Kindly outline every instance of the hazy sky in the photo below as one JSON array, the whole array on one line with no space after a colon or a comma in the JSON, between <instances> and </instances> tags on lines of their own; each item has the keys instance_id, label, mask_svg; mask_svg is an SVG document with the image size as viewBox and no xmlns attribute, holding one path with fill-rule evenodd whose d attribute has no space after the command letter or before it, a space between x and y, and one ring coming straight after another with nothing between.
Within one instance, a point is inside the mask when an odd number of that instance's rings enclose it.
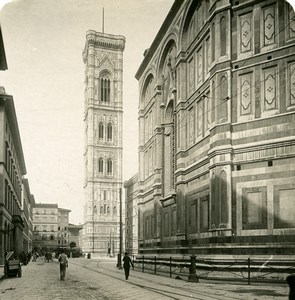
<instances>
[{"instance_id":1,"label":"hazy sky","mask_svg":"<svg viewBox=\"0 0 295 300\"><path fill-rule=\"evenodd\" d=\"M123 107L123 181L127 180L137 172L138 125L137 121L138 105L138 83L134 76L143 58L143 51L149 47L171 7L174 0L49 0L19 0L7 4L1 8L0 20L8 66L8 70L0 72L0 86L4 86L8 94L12 95L14 99L25 159L31 192L35 197L36 202L49 203L57 203L61 207L71 209L70 222L76 223L83 222L83 207L84 201L83 186L84 174L83 157L84 139L83 135L84 87L84 65L82 59L82 54L88 29L102 31L102 6L105 12L105 33L125 35L126 39L124 56Z\"/></svg>"}]
</instances>

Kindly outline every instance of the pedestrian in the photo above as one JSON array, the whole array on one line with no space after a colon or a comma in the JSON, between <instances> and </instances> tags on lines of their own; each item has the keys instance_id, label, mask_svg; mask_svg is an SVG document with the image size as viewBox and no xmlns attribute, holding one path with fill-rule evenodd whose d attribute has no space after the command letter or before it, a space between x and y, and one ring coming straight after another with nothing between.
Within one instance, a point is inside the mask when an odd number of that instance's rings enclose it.
<instances>
[{"instance_id":1,"label":"pedestrian","mask_svg":"<svg viewBox=\"0 0 295 300\"><path fill-rule=\"evenodd\" d=\"M133 263L128 255L128 254L126 251L123 259L123 267L125 272L125 276L126 280L128 280L130 269L130 264L133 268L134 267Z\"/></svg>"},{"instance_id":2,"label":"pedestrian","mask_svg":"<svg viewBox=\"0 0 295 300\"><path fill-rule=\"evenodd\" d=\"M58 258L58 260L60 264L60 280L65 280L66 273L66 269L68 266L68 259L64 249L63 250L62 248L61 253Z\"/></svg>"}]
</instances>

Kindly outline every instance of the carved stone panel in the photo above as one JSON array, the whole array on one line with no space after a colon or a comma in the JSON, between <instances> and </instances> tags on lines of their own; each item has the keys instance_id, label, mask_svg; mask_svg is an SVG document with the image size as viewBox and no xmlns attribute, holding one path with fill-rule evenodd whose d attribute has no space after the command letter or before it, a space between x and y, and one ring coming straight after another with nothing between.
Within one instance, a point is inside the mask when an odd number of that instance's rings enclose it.
<instances>
[{"instance_id":1,"label":"carved stone panel","mask_svg":"<svg viewBox=\"0 0 295 300\"><path fill-rule=\"evenodd\" d=\"M289 75L288 77L289 89L288 93L289 97L288 106L292 106L295 105L295 62L293 62L289 64Z\"/></svg>"},{"instance_id":2,"label":"carved stone panel","mask_svg":"<svg viewBox=\"0 0 295 300\"><path fill-rule=\"evenodd\" d=\"M197 77L197 84L198 86L202 83L203 79L203 50L201 46L197 52L197 71L196 69Z\"/></svg>"},{"instance_id":3,"label":"carved stone panel","mask_svg":"<svg viewBox=\"0 0 295 300\"><path fill-rule=\"evenodd\" d=\"M252 39L253 35L252 28L252 13L250 13L240 16L240 52L243 53L247 52L252 50Z\"/></svg>"},{"instance_id":4,"label":"carved stone panel","mask_svg":"<svg viewBox=\"0 0 295 300\"><path fill-rule=\"evenodd\" d=\"M202 100L197 103L197 104L197 134L198 137L202 136L203 132L203 100Z\"/></svg>"},{"instance_id":5,"label":"carved stone panel","mask_svg":"<svg viewBox=\"0 0 295 300\"><path fill-rule=\"evenodd\" d=\"M273 67L272 68L268 68L263 70L263 82L264 86L263 90L264 94L263 101L264 111L275 109L277 108L277 88L276 90L277 78L276 69L277 68Z\"/></svg>"},{"instance_id":6,"label":"carved stone panel","mask_svg":"<svg viewBox=\"0 0 295 300\"><path fill-rule=\"evenodd\" d=\"M275 6L273 5L263 9L263 46L265 46L270 45L275 43L275 33L276 35L275 28Z\"/></svg>"},{"instance_id":7,"label":"carved stone panel","mask_svg":"<svg viewBox=\"0 0 295 300\"><path fill-rule=\"evenodd\" d=\"M188 70L189 68L188 72L189 74L188 73L189 79L189 93L193 92L194 90L194 59L192 58L188 63Z\"/></svg>"},{"instance_id":8,"label":"carved stone panel","mask_svg":"<svg viewBox=\"0 0 295 300\"><path fill-rule=\"evenodd\" d=\"M252 114L252 91L251 87L252 83L252 73L248 73L240 76L240 116Z\"/></svg>"}]
</instances>

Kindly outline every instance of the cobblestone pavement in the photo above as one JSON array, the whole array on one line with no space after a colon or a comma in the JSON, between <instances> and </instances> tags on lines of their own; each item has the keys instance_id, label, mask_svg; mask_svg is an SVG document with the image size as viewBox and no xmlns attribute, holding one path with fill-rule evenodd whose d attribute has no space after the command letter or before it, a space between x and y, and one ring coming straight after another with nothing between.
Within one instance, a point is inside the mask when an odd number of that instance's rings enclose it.
<instances>
[{"instance_id":1,"label":"cobblestone pavement","mask_svg":"<svg viewBox=\"0 0 295 300\"><path fill-rule=\"evenodd\" d=\"M124 271L117 269L115 260L77 259L70 259L66 280L61 282L59 279L59 267L57 261L43 264L32 262L28 265L23 267L23 274L22 278L9 278L4 280L0 280L0 300L6 300L22 298L22 300L75 299L102 299L106 300L129 299L150 299L154 300L177 299L258 299L288 299L288 288L287 284L258 285L232 284L221 282L210 282L202 281L198 283L193 283L182 280L178 280L131 270L131 272L128 282L124 278Z\"/></svg>"}]
</instances>

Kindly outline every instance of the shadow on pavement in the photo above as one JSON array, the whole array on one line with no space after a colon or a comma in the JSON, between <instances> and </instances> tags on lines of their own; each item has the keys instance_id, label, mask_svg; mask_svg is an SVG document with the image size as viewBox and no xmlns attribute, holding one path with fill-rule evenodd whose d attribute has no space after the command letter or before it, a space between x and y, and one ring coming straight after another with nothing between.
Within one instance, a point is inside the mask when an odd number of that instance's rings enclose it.
<instances>
[{"instance_id":1,"label":"shadow on pavement","mask_svg":"<svg viewBox=\"0 0 295 300\"><path fill-rule=\"evenodd\" d=\"M251 289L251 293L257 296L266 296L279 297L283 297L288 295L278 293L275 291L267 290L255 289ZM249 289L239 289L238 292L241 293L249 293Z\"/></svg>"}]
</instances>

